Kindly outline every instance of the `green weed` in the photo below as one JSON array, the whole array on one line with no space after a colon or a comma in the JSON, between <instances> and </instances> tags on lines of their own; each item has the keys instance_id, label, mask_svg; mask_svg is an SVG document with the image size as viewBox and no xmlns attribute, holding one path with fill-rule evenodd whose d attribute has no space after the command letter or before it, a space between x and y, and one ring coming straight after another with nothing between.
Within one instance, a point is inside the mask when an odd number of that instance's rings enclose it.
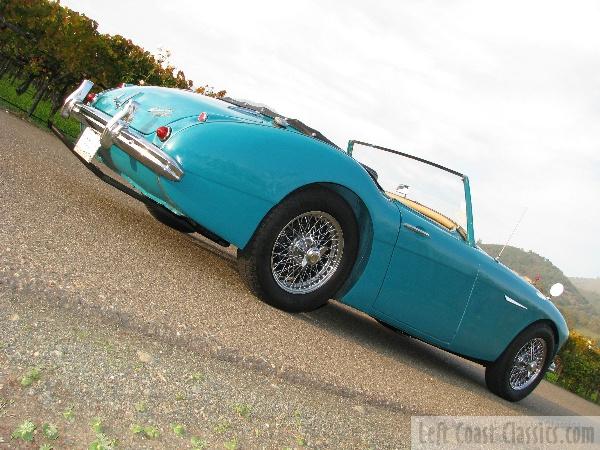
<instances>
[{"instance_id":1,"label":"green weed","mask_svg":"<svg viewBox=\"0 0 600 450\"><path fill-rule=\"evenodd\" d=\"M42 431L44 435L47 439L54 440L55 440L59 437L58 429L54 424L48 423L44 423L42 426Z\"/></svg>"},{"instance_id":2,"label":"green weed","mask_svg":"<svg viewBox=\"0 0 600 450\"><path fill-rule=\"evenodd\" d=\"M19 425L15 431L11 434L11 438L16 439L20 439L27 442L32 442L34 438L34 434L36 427L34 423L29 420L26 420Z\"/></svg>"},{"instance_id":3,"label":"green weed","mask_svg":"<svg viewBox=\"0 0 600 450\"><path fill-rule=\"evenodd\" d=\"M228 441L224 442L223 445L226 450L236 450L238 447L238 441L236 437L234 437Z\"/></svg>"},{"instance_id":4,"label":"green weed","mask_svg":"<svg viewBox=\"0 0 600 450\"><path fill-rule=\"evenodd\" d=\"M185 435L185 428L183 425L179 424L172 424L171 427L174 434L179 437L184 437Z\"/></svg>"},{"instance_id":5,"label":"green weed","mask_svg":"<svg viewBox=\"0 0 600 450\"><path fill-rule=\"evenodd\" d=\"M189 440L194 450L204 450L207 446L207 441L201 438L194 436Z\"/></svg>"},{"instance_id":6,"label":"green weed","mask_svg":"<svg viewBox=\"0 0 600 450\"><path fill-rule=\"evenodd\" d=\"M238 403L233 406L233 408L234 412L238 414L241 418L242 417L246 419L250 417L251 412L251 408L248 404L244 403Z\"/></svg>"},{"instance_id":7,"label":"green weed","mask_svg":"<svg viewBox=\"0 0 600 450\"><path fill-rule=\"evenodd\" d=\"M32 384L40 379L41 375L41 369L39 368L32 368L22 376L20 384L24 387L28 387L32 385Z\"/></svg>"},{"instance_id":8,"label":"green weed","mask_svg":"<svg viewBox=\"0 0 600 450\"><path fill-rule=\"evenodd\" d=\"M65 410L62 414L65 419L70 422L73 422L75 419L74 407L72 406L71 406Z\"/></svg>"}]
</instances>

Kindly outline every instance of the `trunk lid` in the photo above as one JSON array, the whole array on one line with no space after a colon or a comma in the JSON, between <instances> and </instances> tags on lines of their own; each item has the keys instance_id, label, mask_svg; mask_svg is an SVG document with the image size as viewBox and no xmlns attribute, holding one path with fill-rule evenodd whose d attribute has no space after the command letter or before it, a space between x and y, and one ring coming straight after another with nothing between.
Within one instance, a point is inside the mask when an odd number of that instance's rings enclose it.
<instances>
[{"instance_id":1,"label":"trunk lid","mask_svg":"<svg viewBox=\"0 0 600 450\"><path fill-rule=\"evenodd\" d=\"M129 100L134 100L140 105L131 123L130 127L143 134L152 134L159 126L169 126L176 127L175 123L185 118L191 118L196 119L200 113L206 112L208 116L207 122L222 121L237 121L268 125L272 125L271 119L253 111L229 104L223 101L188 91L169 88L144 86L130 86L101 92L93 104L94 107L112 116Z\"/></svg>"}]
</instances>

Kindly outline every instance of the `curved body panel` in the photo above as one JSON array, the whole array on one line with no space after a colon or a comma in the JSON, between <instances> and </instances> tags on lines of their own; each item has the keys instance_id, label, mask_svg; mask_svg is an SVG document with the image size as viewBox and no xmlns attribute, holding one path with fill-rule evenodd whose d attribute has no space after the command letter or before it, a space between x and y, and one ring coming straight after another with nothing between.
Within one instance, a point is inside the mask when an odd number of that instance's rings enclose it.
<instances>
[{"instance_id":1,"label":"curved body panel","mask_svg":"<svg viewBox=\"0 0 600 450\"><path fill-rule=\"evenodd\" d=\"M556 333L556 345L555 352L565 343L569 333L565 320L554 304L543 296L537 289L501 263L497 261L478 248L479 273L473 288L472 296L457 334L452 344L451 350L457 353L465 353L482 360L494 361L518 333L534 322L545 320L554 325Z\"/></svg>"},{"instance_id":2,"label":"curved body panel","mask_svg":"<svg viewBox=\"0 0 600 450\"><path fill-rule=\"evenodd\" d=\"M399 230L400 214L393 202L382 195L363 168L347 154L334 147L291 130L240 123L208 123L194 126L173 137L167 146L167 151L186 168L186 175L179 183L161 179L160 184L164 192L164 198L178 210L240 248L245 246L266 214L287 195L299 188L316 183L323 183L344 187L360 198L367 208L372 226L372 240L368 262L364 267L364 273L346 293L344 300L362 309L373 302L385 273Z\"/></svg>"}]
</instances>

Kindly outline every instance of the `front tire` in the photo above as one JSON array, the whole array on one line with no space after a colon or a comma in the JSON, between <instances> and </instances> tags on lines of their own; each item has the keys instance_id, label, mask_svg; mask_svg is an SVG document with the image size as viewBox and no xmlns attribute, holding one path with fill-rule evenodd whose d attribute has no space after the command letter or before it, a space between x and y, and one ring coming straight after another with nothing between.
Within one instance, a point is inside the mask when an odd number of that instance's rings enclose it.
<instances>
[{"instance_id":1,"label":"front tire","mask_svg":"<svg viewBox=\"0 0 600 450\"><path fill-rule=\"evenodd\" d=\"M507 400L514 402L523 399L533 391L541 381L552 360L554 349L554 333L548 325L541 323L531 326L518 335L497 360L486 367L485 380L490 391Z\"/></svg>"},{"instance_id":2,"label":"front tire","mask_svg":"<svg viewBox=\"0 0 600 450\"><path fill-rule=\"evenodd\" d=\"M345 200L329 190L319 187L300 191L291 195L270 211L244 249L238 251L238 265L239 271L249 288L260 298L267 303L280 309L291 312L310 311L322 306L335 295L350 273L357 255L358 245L358 229L354 213Z\"/></svg>"}]
</instances>

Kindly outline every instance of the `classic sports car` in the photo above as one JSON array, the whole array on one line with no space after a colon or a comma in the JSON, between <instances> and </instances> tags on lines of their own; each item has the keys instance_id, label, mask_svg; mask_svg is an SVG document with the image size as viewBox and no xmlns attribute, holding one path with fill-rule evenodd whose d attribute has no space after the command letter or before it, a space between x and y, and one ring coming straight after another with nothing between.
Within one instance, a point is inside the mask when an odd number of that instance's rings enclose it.
<instances>
[{"instance_id":1,"label":"classic sports car","mask_svg":"<svg viewBox=\"0 0 600 450\"><path fill-rule=\"evenodd\" d=\"M81 121L83 132L74 145L54 127L54 131L88 168L104 181L143 202L156 219L182 232L197 232L222 245L234 245L238 250L239 272L251 290L266 303L290 312L315 310L333 297L371 316L387 326L486 366L486 382L490 390L509 401L521 400L535 388L568 335L567 324L553 303L532 285L480 249L475 242L468 176L424 159L353 140L344 151L300 121L284 117L264 106L228 99L216 99L177 89L131 85L92 94L93 83L86 80L65 101L61 114ZM126 181L118 181L100 169L103 165Z\"/></svg>"}]
</instances>

